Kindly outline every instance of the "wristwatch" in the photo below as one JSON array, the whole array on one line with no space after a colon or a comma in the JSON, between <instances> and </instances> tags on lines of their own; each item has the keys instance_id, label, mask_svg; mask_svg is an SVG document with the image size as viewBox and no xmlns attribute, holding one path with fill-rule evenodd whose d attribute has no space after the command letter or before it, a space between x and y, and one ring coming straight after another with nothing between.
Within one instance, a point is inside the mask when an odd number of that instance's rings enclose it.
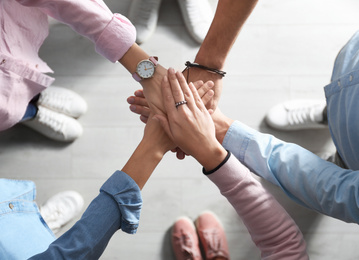
<instances>
[{"instance_id":1,"label":"wristwatch","mask_svg":"<svg viewBox=\"0 0 359 260\"><path fill-rule=\"evenodd\" d=\"M154 75L156 67L158 63L158 57L152 56L148 58L148 59L140 61L137 65L136 70L132 75L132 76L135 80L139 82L143 79L151 78Z\"/></svg>"}]
</instances>

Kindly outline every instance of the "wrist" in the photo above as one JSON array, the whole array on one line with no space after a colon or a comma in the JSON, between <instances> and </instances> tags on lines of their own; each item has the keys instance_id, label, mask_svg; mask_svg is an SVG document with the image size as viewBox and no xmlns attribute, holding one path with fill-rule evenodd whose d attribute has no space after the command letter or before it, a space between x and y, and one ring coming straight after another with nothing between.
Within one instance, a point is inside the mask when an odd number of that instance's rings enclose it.
<instances>
[{"instance_id":1,"label":"wrist","mask_svg":"<svg viewBox=\"0 0 359 260\"><path fill-rule=\"evenodd\" d=\"M230 118L225 116L220 110L218 107L212 116L213 121L215 125L216 133L216 138L221 145L228 130L234 121L234 120Z\"/></svg>"},{"instance_id":2,"label":"wrist","mask_svg":"<svg viewBox=\"0 0 359 260\"><path fill-rule=\"evenodd\" d=\"M140 61L148 59L150 56L135 43L130 47L130 48L123 56L119 61L132 75L136 70L137 66Z\"/></svg>"},{"instance_id":3,"label":"wrist","mask_svg":"<svg viewBox=\"0 0 359 260\"><path fill-rule=\"evenodd\" d=\"M220 144L221 143L217 142L216 143L213 147L209 148L203 148L204 153L203 154L196 157L195 157L205 170L206 171L210 171L214 169L223 162L223 161L226 157L228 153Z\"/></svg>"},{"instance_id":4,"label":"wrist","mask_svg":"<svg viewBox=\"0 0 359 260\"><path fill-rule=\"evenodd\" d=\"M151 157L151 160L157 161L161 161L163 157L167 152L170 148L166 142L162 141L165 138L161 138L152 137L148 138L143 138L138 146L142 148L143 154L148 154L145 156Z\"/></svg>"},{"instance_id":5,"label":"wrist","mask_svg":"<svg viewBox=\"0 0 359 260\"><path fill-rule=\"evenodd\" d=\"M224 68L225 60L221 55L213 54L201 50L206 48L202 46L201 47L196 56L194 62L205 66L221 70ZM212 48L207 48L207 49L211 49Z\"/></svg>"}]
</instances>

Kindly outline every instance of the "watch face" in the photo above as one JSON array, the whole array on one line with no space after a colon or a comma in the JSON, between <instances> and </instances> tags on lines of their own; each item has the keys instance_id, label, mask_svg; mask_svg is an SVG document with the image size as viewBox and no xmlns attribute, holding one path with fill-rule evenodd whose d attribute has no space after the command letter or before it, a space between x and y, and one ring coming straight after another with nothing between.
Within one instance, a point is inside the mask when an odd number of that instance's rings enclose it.
<instances>
[{"instance_id":1,"label":"watch face","mask_svg":"<svg viewBox=\"0 0 359 260\"><path fill-rule=\"evenodd\" d=\"M143 60L145 61L142 61L138 64L136 72L137 72L140 77L145 78L149 78L153 76L155 70L155 66L154 65L151 61L147 60Z\"/></svg>"}]
</instances>

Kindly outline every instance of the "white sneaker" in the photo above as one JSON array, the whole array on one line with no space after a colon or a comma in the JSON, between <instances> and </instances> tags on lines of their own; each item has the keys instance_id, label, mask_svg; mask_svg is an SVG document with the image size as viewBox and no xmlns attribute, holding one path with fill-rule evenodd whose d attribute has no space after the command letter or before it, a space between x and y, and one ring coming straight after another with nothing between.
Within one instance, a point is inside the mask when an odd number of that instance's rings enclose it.
<instances>
[{"instance_id":1,"label":"white sneaker","mask_svg":"<svg viewBox=\"0 0 359 260\"><path fill-rule=\"evenodd\" d=\"M198 43L202 43L209 29L213 19L214 15L212 9L208 0L178 0L178 1L182 14L185 25L192 38Z\"/></svg>"},{"instance_id":2,"label":"white sneaker","mask_svg":"<svg viewBox=\"0 0 359 260\"><path fill-rule=\"evenodd\" d=\"M41 215L51 230L55 233L59 231L61 227L68 223L71 220L78 214L79 214L83 207L84 201L82 197L78 192L74 191L64 191L55 195L46 201L44 205L40 207L40 211Z\"/></svg>"},{"instance_id":3,"label":"white sneaker","mask_svg":"<svg viewBox=\"0 0 359 260\"><path fill-rule=\"evenodd\" d=\"M38 106L38 111L36 116L32 119L22 122L23 125L27 126L49 138L58 141L69 142L73 141L82 135L83 129L81 125L78 121L73 118L60 113L58 113L41 106Z\"/></svg>"},{"instance_id":4,"label":"white sneaker","mask_svg":"<svg viewBox=\"0 0 359 260\"><path fill-rule=\"evenodd\" d=\"M160 5L162 0L132 0L127 18L132 22L136 29L136 41L139 45L144 42L150 38L154 32L156 28L159 14Z\"/></svg>"},{"instance_id":5,"label":"white sneaker","mask_svg":"<svg viewBox=\"0 0 359 260\"><path fill-rule=\"evenodd\" d=\"M328 125L321 123L323 120L323 111L326 106L326 102L321 100L292 100L277 105L270 109L265 118L267 124L272 127L276 129L283 130L292 130L311 129L324 128Z\"/></svg>"},{"instance_id":6,"label":"white sneaker","mask_svg":"<svg viewBox=\"0 0 359 260\"><path fill-rule=\"evenodd\" d=\"M41 92L37 105L42 106L57 112L65 114L72 117L77 118L84 114L87 110L87 105L84 99L79 95L73 91L65 88L59 87L51 86Z\"/></svg>"}]
</instances>

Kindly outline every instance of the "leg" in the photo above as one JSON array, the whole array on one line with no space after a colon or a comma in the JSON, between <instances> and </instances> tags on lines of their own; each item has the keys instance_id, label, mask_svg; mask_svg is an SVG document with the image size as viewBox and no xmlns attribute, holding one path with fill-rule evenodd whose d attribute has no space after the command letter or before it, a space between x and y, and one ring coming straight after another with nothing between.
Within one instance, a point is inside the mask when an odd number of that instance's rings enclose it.
<instances>
[{"instance_id":1,"label":"leg","mask_svg":"<svg viewBox=\"0 0 359 260\"><path fill-rule=\"evenodd\" d=\"M23 122L28 120L31 119L35 118L35 117L37 114L38 110L37 106L33 103L29 103L27 107L26 111L23 117L20 122Z\"/></svg>"}]
</instances>

